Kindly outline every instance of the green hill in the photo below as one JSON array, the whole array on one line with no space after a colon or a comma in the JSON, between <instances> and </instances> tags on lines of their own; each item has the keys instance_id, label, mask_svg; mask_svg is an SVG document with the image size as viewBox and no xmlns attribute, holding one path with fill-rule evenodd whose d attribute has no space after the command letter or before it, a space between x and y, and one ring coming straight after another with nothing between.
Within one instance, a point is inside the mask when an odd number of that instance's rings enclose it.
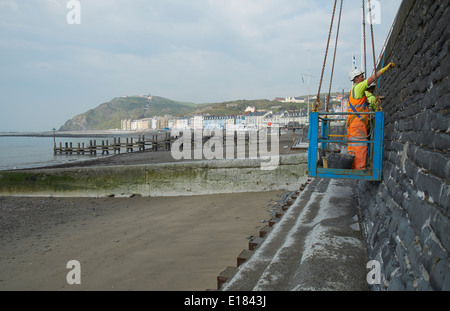
<instances>
[{"instance_id":1,"label":"green hill","mask_svg":"<svg viewBox=\"0 0 450 311\"><path fill-rule=\"evenodd\" d=\"M214 115L235 115L244 113L246 108L250 106L254 107L258 110L274 110L272 111L284 110L289 111L302 109L306 108L306 103L302 104L296 103L284 103L276 101L272 101L265 99L259 99L255 100L238 100L219 103L207 104L203 104L197 105L197 108L195 109L195 113L200 113Z\"/></svg>"},{"instance_id":2,"label":"green hill","mask_svg":"<svg viewBox=\"0 0 450 311\"><path fill-rule=\"evenodd\" d=\"M183 115L193 111L196 105L192 103L186 103L174 101L163 97L153 96L150 101L146 97L138 96L115 98L108 102L102 104L95 108L74 117L66 122L59 130L64 131L91 130L99 130L121 128L121 119L138 119L156 116L171 115Z\"/></svg>"},{"instance_id":3,"label":"green hill","mask_svg":"<svg viewBox=\"0 0 450 311\"><path fill-rule=\"evenodd\" d=\"M235 115L244 113L247 106L252 106L259 110L271 110L276 111L281 110L292 111L306 108L306 103L301 104L295 103L285 103L263 99L251 100L238 100L219 103L214 103L198 104L174 101L169 99L157 96L153 96L150 100L144 96L131 96L125 97L115 98L108 102L102 104L97 107L86 112L78 115L67 121L59 130L64 131L103 130L110 129L121 128L121 120L126 119L139 119L157 116L171 115L175 117L182 116L188 116L196 114L223 115Z\"/></svg>"}]
</instances>

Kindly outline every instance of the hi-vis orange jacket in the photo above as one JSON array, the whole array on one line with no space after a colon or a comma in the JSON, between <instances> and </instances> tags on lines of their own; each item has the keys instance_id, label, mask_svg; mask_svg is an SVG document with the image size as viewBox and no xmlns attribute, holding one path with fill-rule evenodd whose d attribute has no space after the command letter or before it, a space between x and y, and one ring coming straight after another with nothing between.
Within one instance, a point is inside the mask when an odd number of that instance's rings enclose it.
<instances>
[{"instance_id":1,"label":"hi-vis orange jacket","mask_svg":"<svg viewBox=\"0 0 450 311\"><path fill-rule=\"evenodd\" d=\"M355 88L357 84L355 84L350 92L348 108L348 112L369 112L369 104L365 95L365 94L360 98L355 98ZM347 120L347 128L357 117L364 125L368 126L368 116L366 115L361 115L357 114L355 115L348 115Z\"/></svg>"}]
</instances>

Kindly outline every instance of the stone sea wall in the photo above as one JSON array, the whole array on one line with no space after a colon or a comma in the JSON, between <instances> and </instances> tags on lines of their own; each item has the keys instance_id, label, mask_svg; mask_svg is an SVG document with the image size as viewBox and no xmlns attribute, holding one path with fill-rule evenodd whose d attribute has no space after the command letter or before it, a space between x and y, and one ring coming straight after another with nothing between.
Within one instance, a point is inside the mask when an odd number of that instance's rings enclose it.
<instances>
[{"instance_id":1,"label":"stone sea wall","mask_svg":"<svg viewBox=\"0 0 450 311\"><path fill-rule=\"evenodd\" d=\"M272 160L273 167L267 166L269 159L241 159L189 162L165 163L149 165L134 165L119 166L43 169L8 171L0 172L0 196L46 196L79 197L105 197L109 196L128 197L135 195L148 196L172 196L195 195L219 193L252 192L275 190L291 190L296 188L301 180L306 178L307 162L306 154L280 156Z\"/></svg>"},{"instance_id":2,"label":"stone sea wall","mask_svg":"<svg viewBox=\"0 0 450 311\"><path fill-rule=\"evenodd\" d=\"M450 80L448 76L450 69L449 48L450 18L449 1L404 0L401 6L390 38L385 51L385 64L392 61L398 66L382 76L379 94L387 97L382 106L385 113L385 126L383 168L383 179L381 183L359 182L360 196L369 260L377 260L381 267L381 285L373 284L373 290L450 290L450 222L449 218L450 206Z\"/></svg>"}]
</instances>

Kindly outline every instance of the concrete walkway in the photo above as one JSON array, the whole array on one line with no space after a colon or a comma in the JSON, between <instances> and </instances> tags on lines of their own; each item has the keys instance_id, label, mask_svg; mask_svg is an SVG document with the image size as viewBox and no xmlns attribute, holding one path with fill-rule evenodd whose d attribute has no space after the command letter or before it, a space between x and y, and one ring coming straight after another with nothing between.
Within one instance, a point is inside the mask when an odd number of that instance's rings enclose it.
<instances>
[{"instance_id":1,"label":"concrete walkway","mask_svg":"<svg viewBox=\"0 0 450 311\"><path fill-rule=\"evenodd\" d=\"M366 250L359 222L359 212L356 194L357 189L355 181L349 180L340 180L320 179L316 178L301 186L275 218L270 221L271 226L260 231L260 236L249 242L249 250L245 250L238 256L237 267L229 267L218 276L218 289L226 291L245 291L262 290L267 291L316 290L320 291L331 290L368 290L366 279L367 271L366 267L367 259Z\"/></svg>"}]
</instances>

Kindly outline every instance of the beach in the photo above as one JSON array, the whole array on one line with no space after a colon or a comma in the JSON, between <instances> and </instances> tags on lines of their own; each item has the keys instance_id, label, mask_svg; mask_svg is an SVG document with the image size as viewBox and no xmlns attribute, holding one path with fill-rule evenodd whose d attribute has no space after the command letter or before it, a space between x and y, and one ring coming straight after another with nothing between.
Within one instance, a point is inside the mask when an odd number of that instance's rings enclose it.
<instances>
[{"instance_id":1,"label":"beach","mask_svg":"<svg viewBox=\"0 0 450 311\"><path fill-rule=\"evenodd\" d=\"M260 192L164 197L99 198L13 197L0 197L0 290L99 290L202 291L217 288L217 276L228 266L235 266L237 257L243 249L248 249L249 238L257 235L271 217L271 212L287 191ZM150 152L146 151L121 154L78 163L59 165L59 167L84 166L136 165L175 161L169 151ZM68 284L66 277L71 270L65 266L72 260L78 260L81 268L81 284ZM284 136L280 143L280 154L303 152L289 149L293 137Z\"/></svg>"},{"instance_id":2,"label":"beach","mask_svg":"<svg viewBox=\"0 0 450 311\"><path fill-rule=\"evenodd\" d=\"M217 288L217 275L228 266L236 266L236 258L242 250L248 248L249 237L257 234L270 218L270 211L283 192L272 192L206 195L202 196L145 198L141 197L125 198L32 198L0 197L0 290L128 290L201 291ZM79 261L81 268L81 284L69 285L65 278L71 270L65 267L70 259Z\"/></svg>"}]
</instances>

